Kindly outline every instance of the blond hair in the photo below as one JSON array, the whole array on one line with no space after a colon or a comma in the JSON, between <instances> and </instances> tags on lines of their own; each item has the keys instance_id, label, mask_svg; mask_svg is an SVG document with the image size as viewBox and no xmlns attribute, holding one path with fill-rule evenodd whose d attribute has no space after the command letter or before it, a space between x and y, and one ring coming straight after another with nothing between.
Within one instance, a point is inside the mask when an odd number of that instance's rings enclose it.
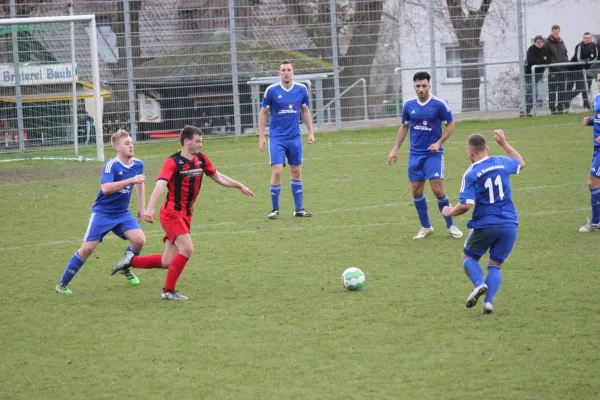
<instances>
[{"instance_id":1,"label":"blond hair","mask_svg":"<svg viewBox=\"0 0 600 400\"><path fill-rule=\"evenodd\" d=\"M127 137L130 137L130 133L123 129L120 129L111 135L111 143L113 147L117 146L120 140Z\"/></svg>"}]
</instances>

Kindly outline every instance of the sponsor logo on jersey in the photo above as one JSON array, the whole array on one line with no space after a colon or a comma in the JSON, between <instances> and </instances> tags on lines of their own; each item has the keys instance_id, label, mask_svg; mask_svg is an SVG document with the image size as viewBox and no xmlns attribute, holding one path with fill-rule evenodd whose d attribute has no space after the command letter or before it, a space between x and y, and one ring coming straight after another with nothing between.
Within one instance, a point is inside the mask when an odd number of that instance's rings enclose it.
<instances>
[{"instance_id":1,"label":"sponsor logo on jersey","mask_svg":"<svg viewBox=\"0 0 600 400\"><path fill-rule=\"evenodd\" d=\"M432 131L434 128L433 124L426 120L422 120L418 122L413 126L413 129L423 131Z\"/></svg>"},{"instance_id":2,"label":"sponsor logo on jersey","mask_svg":"<svg viewBox=\"0 0 600 400\"><path fill-rule=\"evenodd\" d=\"M296 105L292 104L288 104L288 105L284 107L280 110L278 114L295 114L298 112L298 108Z\"/></svg>"},{"instance_id":3,"label":"sponsor logo on jersey","mask_svg":"<svg viewBox=\"0 0 600 400\"><path fill-rule=\"evenodd\" d=\"M194 168L196 169L183 170L179 172L179 175L184 178L193 177L199 176L203 174L203 168Z\"/></svg>"}]
</instances>

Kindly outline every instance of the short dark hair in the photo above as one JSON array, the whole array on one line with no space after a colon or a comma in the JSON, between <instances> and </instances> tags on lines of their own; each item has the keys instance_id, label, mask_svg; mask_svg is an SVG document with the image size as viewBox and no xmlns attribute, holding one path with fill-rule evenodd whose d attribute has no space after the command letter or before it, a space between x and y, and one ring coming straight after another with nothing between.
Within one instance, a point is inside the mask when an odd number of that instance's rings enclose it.
<instances>
[{"instance_id":1,"label":"short dark hair","mask_svg":"<svg viewBox=\"0 0 600 400\"><path fill-rule=\"evenodd\" d=\"M191 140L195 134L196 135L202 136L203 134L202 130L194 126L188 125L187 125L181 130L180 137L180 142L183 147L184 143L185 138L186 139Z\"/></svg>"},{"instance_id":2,"label":"short dark hair","mask_svg":"<svg viewBox=\"0 0 600 400\"><path fill-rule=\"evenodd\" d=\"M485 150L487 145L486 140L484 136L480 134L473 134L469 136L468 141L468 148L472 151L477 152L481 152Z\"/></svg>"},{"instance_id":3,"label":"short dark hair","mask_svg":"<svg viewBox=\"0 0 600 400\"><path fill-rule=\"evenodd\" d=\"M589 32L584 32L583 36L584 35L590 35L591 37L591 33Z\"/></svg>"},{"instance_id":4,"label":"short dark hair","mask_svg":"<svg viewBox=\"0 0 600 400\"><path fill-rule=\"evenodd\" d=\"M554 24L551 29L553 30L557 29L560 30L560 26L558 24Z\"/></svg>"},{"instance_id":5,"label":"short dark hair","mask_svg":"<svg viewBox=\"0 0 600 400\"><path fill-rule=\"evenodd\" d=\"M431 76L428 72L424 71L420 71L420 72L415 73L413 77L413 82L415 82L419 80L427 80L428 82L431 80Z\"/></svg>"},{"instance_id":6,"label":"short dark hair","mask_svg":"<svg viewBox=\"0 0 600 400\"><path fill-rule=\"evenodd\" d=\"M280 60L279 66L286 64L289 64L293 66L292 62L291 62L288 60L282 60L281 62Z\"/></svg>"},{"instance_id":7,"label":"short dark hair","mask_svg":"<svg viewBox=\"0 0 600 400\"><path fill-rule=\"evenodd\" d=\"M539 40L540 40L544 41L544 37L541 35L536 35L533 40L534 43Z\"/></svg>"}]
</instances>

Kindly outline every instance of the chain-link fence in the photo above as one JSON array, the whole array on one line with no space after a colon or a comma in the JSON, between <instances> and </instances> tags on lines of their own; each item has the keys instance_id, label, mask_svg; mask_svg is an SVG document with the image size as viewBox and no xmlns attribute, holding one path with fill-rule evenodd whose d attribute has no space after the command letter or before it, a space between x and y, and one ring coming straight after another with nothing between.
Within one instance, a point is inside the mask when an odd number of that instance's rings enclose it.
<instances>
[{"instance_id":1,"label":"chain-link fence","mask_svg":"<svg viewBox=\"0 0 600 400\"><path fill-rule=\"evenodd\" d=\"M455 113L472 113L520 108L524 114L548 109L547 80L555 83L555 76L525 74L527 51L533 40L526 35L525 0L507 1L430 0L417 2L405 0L364 1L360 0L78 0L8 0L0 10L5 16L32 17L77 14L96 14L97 43L102 92L102 119L105 138L117 128L127 128L139 141L176 137L182 125L191 124L202 128L207 137L257 134L257 115L264 88L276 81L279 62L285 59L294 63L297 81L308 85L311 97L311 106L317 126L338 129L354 121L398 117L404 100L413 96L412 75L421 69L432 74L432 92L449 103ZM78 121L74 124L73 104L46 95L53 90L65 91L66 87L49 87L46 82L30 85L0 87L4 92L0 100L0 130L12 139L20 116L29 140L38 131L55 132L64 130L70 124L79 126L79 140L89 140L89 123L85 98L85 84L89 81L89 31L78 25L75 34ZM19 24L16 29L0 31L0 65L9 70L14 62L14 45L16 41L23 71L34 65L57 65L65 75L73 67L68 38L72 34L68 24L59 29L33 29ZM550 85L552 89L564 92L563 100L579 90L575 103L584 106L579 73L564 78L561 88ZM595 86L586 84L588 98L594 94Z\"/></svg>"}]
</instances>

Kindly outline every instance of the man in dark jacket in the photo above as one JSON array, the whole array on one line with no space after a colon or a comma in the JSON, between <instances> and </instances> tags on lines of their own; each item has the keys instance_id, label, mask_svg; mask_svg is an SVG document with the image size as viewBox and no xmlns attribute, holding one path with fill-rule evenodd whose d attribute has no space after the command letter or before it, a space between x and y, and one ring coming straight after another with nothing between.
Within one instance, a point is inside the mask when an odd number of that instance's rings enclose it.
<instances>
[{"instance_id":1,"label":"man in dark jacket","mask_svg":"<svg viewBox=\"0 0 600 400\"><path fill-rule=\"evenodd\" d=\"M529 116L534 103L537 101L539 102L538 96L537 85L543 78L544 68L536 68L535 76L532 76L532 66L536 65L549 64L550 62L548 51L544 46L544 40L543 36L539 35L534 38L534 42L527 50L525 70L526 96L526 115Z\"/></svg>"},{"instance_id":2,"label":"man in dark jacket","mask_svg":"<svg viewBox=\"0 0 600 400\"><path fill-rule=\"evenodd\" d=\"M549 67L548 89L549 93L549 107L552 114L560 113L568 109L569 101L566 95L566 73L569 69L568 66ZM546 40L544 46L548 51L551 64L567 62L569 61L565 44L560 36L560 25L552 25L552 33Z\"/></svg>"},{"instance_id":3,"label":"man in dark jacket","mask_svg":"<svg viewBox=\"0 0 600 400\"><path fill-rule=\"evenodd\" d=\"M591 33L587 32L583 34L583 41L576 46L574 54L570 61L573 62L586 62L586 64L581 64L573 65L569 74L568 86L567 89L573 88L573 84L576 86L569 96L571 100L581 93L583 99L584 107L587 111L591 110L588 94L591 87L592 80L586 76L586 72L590 67L588 63L592 62L597 59L597 51L596 44L592 41L592 37Z\"/></svg>"}]
</instances>

